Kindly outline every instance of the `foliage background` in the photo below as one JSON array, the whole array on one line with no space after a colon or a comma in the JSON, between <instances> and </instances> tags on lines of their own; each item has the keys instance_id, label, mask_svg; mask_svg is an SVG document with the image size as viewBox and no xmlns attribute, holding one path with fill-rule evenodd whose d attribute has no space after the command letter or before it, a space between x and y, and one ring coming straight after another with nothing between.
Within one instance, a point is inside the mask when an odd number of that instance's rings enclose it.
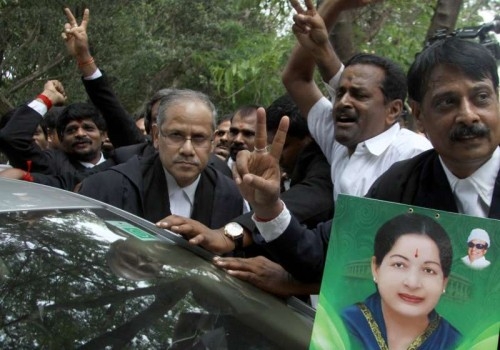
<instances>
[{"instance_id":1,"label":"foliage background","mask_svg":"<svg viewBox=\"0 0 500 350\"><path fill-rule=\"evenodd\" d=\"M84 8L90 8L90 23L88 29L92 52L100 68L106 71L121 101L131 113L135 113L155 90L170 86L196 89L209 93L223 115L243 104L256 103L266 106L284 92L279 75L295 42L290 30L291 7L287 0L193 0L187 1L165 0L86 0L0 0L0 114L4 113L10 108L31 99L42 90L44 82L49 79L60 79L65 86L71 102L85 100L86 96L75 64L66 54L60 34L66 21L62 8L67 5L80 19ZM365 50L392 58L406 67L422 46L438 1L430 0L411 2L400 0L387 0L382 4L371 6L351 14L347 33L336 37L335 46L341 52L343 47L349 47L348 53ZM452 5L462 7L457 26L476 25L482 21L478 15L478 9L487 9L500 14L500 2L483 0L457 1L451 0Z\"/></svg>"}]
</instances>

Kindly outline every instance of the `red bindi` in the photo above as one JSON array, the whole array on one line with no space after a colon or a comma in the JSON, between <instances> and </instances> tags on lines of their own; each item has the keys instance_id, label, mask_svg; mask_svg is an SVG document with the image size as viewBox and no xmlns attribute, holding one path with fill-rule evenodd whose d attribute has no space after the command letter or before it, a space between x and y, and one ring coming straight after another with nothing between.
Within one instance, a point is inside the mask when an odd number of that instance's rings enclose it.
<instances>
[{"instance_id":1,"label":"red bindi","mask_svg":"<svg viewBox=\"0 0 500 350\"><path fill-rule=\"evenodd\" d=\"M418 247L415 252L415 255L414 255L416 259L418 256Z\"/></svg>"}]
</instances>

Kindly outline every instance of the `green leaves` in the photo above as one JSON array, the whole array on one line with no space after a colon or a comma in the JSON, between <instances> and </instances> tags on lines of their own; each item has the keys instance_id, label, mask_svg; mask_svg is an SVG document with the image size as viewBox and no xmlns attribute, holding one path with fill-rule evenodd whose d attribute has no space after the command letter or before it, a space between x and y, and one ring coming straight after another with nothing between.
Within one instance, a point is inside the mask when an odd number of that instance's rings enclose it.
<instances>
[{"instance_id":1,"label":"green leaves","mask_svg":"<svg viewBox=\"0 0 500 350\"><path fill-rule=\"evenodd\" d=\"M290 29L290 16L293 11L287 0L196 0L188 1L166 0L112 0L108 1L88 0L86 3L90 10L89 37L92 52L99 67L109 75L115 90L128 110L133 113L158 89L172 86L200 90L210 95L222 114L232 111L242 104L257 103L265 106L284 92L280 75L295 41ZM59 62L58 57L67 53L60 37L66 19L62 11L63 2L50 0L0 0L0 94L14 106L37 96L47 79L59 79L64 83L70 102L87 100L75 63L68 58ZM352 27L353 45L356 51L368 51L392 58L406 67L421 48L435 8L436 0L426 0L410 3L403 0L386 0L382 4L367 7L353 14ZM478 10L487 8L500 13L498 2L473 0L465 2L458 25L476 25L482 22L477 15ZM79 21L84 10L79 0L68 0L63 3L73 9Z\"/></svg>"}]
</instances>

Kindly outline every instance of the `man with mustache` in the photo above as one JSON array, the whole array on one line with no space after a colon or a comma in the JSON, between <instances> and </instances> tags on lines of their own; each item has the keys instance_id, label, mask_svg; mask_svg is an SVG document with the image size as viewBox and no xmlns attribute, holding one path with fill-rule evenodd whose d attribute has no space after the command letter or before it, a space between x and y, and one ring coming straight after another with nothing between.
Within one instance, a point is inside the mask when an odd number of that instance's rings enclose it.
<instances>
[{"instance_id":1,"label":"man with mustache","mask_svg":"<svg viewBox=\"0 0 500 350\"><path fill-rule=\"evenodd\" d=\"M23 176L30 177L24 170L48 174L58 174L77 171L83 171L105 161L101 151L102 143L105 137L106 123L104 119L93 106L85 103L75 103L68 106L63 110L57 121L56 128L61 144L59 149L42 149L32 142L32 134L47 112L54 105L62 104L66 99L64 89L60 81L52 80L45 84L43 92L28 104L18 107L11 118L0 132L0 148L8 157L13 167L22 169Z\"/></svg>"},{"instance_id":2,"label":"man with mustache","mask_svg":"<svg viewBox=\"0 0 500 350\"><path fill-rule=\"evenodd\" d=\"M486 218L500 219L500 119L499 80L495 58L488 49L479 43L454 37L449 37L435 42L418 54L408 73L408 81L410 101L417 123L429 138L434 148L409 159L396 163L376 181L368 192L366 197ZM280 139L275 139L271 153L243 154L238 158L237 166L239 173L236 179L258 218L256 224L268 247L289 272L299 279L305 281L321 281L332 221L321 224L314 230L306 230L292 217L279 199L279 168L278 161L283 135ZM266 173L258 167L266 163ZM257 133L256 138L260 140L264 137ZM262 147L261 143L256 143L256 147ZM285 120L282 130L286 130Z\"/></svg>"},{"instance_id":3,"label":"man with mustache","mask_svg":"<svg viewBox=\"0 0 500 350\"><path fill-rule=\"evenodd\" d=\"M375 181L366 196L370 198L483 217L500 219L500 119L499 82L496 61L488 49L477 43L452 37L438 41L418 55L408 73L410 103L419 126L429 138L434 148L407 160L397 162ZM278 164L289 120L283 119L269 152L244 153L238 158L236 180L255 213L254 220L260 234L254 233L254 240L263 243L283 266L299 280L309 282L321 281L329 238L332 227L332 220L320 224L313 230L303 228L279 199L280 168ZM225 253L223 240L209 239L202 233L195 232L189 236L191 242L221 253ZM266 146L265 119L259 110L255 148ZM217 265L226 268L232 268L222 259L218 259ZM251 240L245 236L246 243Z\"/></svg>"},{"instance_id":4,"label":"man with mustache","mask_svg":"<svg viewBox=\"0 0 500 350\"><path fill-rule=\"evenodd\" d=\"M358 196L364 196L375 180L396 161L407 159L431 147L430 143L423 137L406 129L402 129L398 123L406 97L407 89L404 73L400 67L389 59L370 54L358 54L347 61L344 68L335 53L329 41L328 33L340 12L364 5L370 1L357 1L341 0L325 1L322 10L324 19L317 13L311 0L306 0L306 10L296 0L291 2L297 13L294 17L293 31L299 43L295 47L282 76L284 84L288 91L307 120L311 134L320 147L330 163L335 200L340 193ZM314 70L317 63L324 80L332 84L334 104L324 97L314 80Z\"/></svg>"},{"instance_id":5,"label":"man with mustache","mask_svg":"<svg viewBox=\"0 0 500 350\"><path fill-rule=\"evenodd\" d=\"M63 168L65 169L56 168L52 171L45 171L37 165L43 157L39 157L30 153L28 159L32 161L33 167L29 177L25 176L26 172L22 169L9 169L9 173L3 172L0 176L18 179L27 178L31 181L68 190L78 190L78 185L87 176L125 162L135 155L148 156L156 152L150 141L150 135L152 119L155 123L161 98L169 94L172 89L162 89L157 91L146 104L144 126L147 136L139 132L133 120L118 99L109 83L96 64L90 53L87 32L87 28L90 16L89 10L85 9L80 25L67 7L65 11L68 22L64 26L63 37L69 54L76 60L87 93L92 102L102 113L108 126L107 131L112 142L113 149L105 147L110 145L105 137L102 149L107 160L90 169L77 167ZM226 163L213 154L209 161L209 165L221 171L232 179L232 174ZM53 107L43 118L58 117L64 107ZM55 132L52 141L58 141L56 126L53 120L53 128ZM31 113L35 113L34 117L27 116L30 122L36 118L41 118L33 111L28 109ZM26 158L18 166L22 168L26 167ZM28 123L24 123L22 127L27 127ZM52 101L54 105L58 101ZM19 135L15 133L11 136ZM103 150L108 150L107 154Z\"/></svg>"},{"instance_id":6,"label":"man with mustache","mask_svg":"<svg viewBox=\"0 0 500 350\"><path fill-rule=\"evenodd\" d=\"M73 179L81 179L88 173L90 168L96 171L95 165L104 163L103 150L111 151L114 146L119 147L142 142L144 138L137 129L133 121L116 99L90 54L86 30L89 18L89 11L85 9L80 26L69 9L65 9L68 20L63 35L69 54L76 59L78 69L82 75L82 80L91 100L95 106L99 106L102 115L92 105L80 103L68 106L56 122L56 131L61 143L60 149L43 151L26 145L28 132L33 129L33 123L44 118L48 110L65 102L66 98L62 84L56 81L49 81L46 85L43 93L37 96L36 100L25 106L18 108L16 117L0 137L0 141L13 159L12 164L16 169L8 176L19 179L23 178L57 187L72 190ZM24 170L31 171L32 175L26 176ZM26 166L29 161L30 167Z\"/></svg>"},{"instance_id":7,"label":"man with mustache","mask_svg":"<svg viewBox=\"0 0 500 350\"><path fill-rule=\"evenodd\" d=\"M94 107L86 103L75 103L68 106L63 110L56 123L56 128L60 143L61 148L69 157L74 159L85 168L90 168L105 161L102 151L102 146L106 136L106 123L104 119ZM77 170L81 167L76 166Z\"/></svg>"},{"instance_id":8,"label":"man with mustache","mask_svg":"<svg viewBox=\"0 0 500 350\"><path fill-rule=\"evenodd\" d=\"M328 31L322 18L316 11L311 0L306 1L307 10L303 10L297 1L291 1L299 14L294 17L295 24L293 29L299 43L294 50L283 74L283 81L289 93L299 108L302 116L306 117L311 135L322 150L330 164L334 199L341 193L363 196L375 180L396 161L409 158L432 147L427 139L408 130L399 128L398 120L402 111L407 89L404 73L399 66L387 59L373 55L358 55L349 61L344 72L340 61L335 54L328 38ZM200 244L210 250L220 253L226 252L233 247L224 241L224 236L202 229L189 229L188 225L177 225L177 231L191 238L193 244ZM370 1L362 0L335 0L323 2L322 12L328 27L332 27L341 11L363 6ZM334 76L332 85L340 87L334 94L336 101L334 106L324 97L314 81L314 68L317 63L326 82ZM221 259L217 263L239 277L236 272L243 269L233 261ZM282 290L290 289L288 275L284 272L284 280L276 282L276 274L272 275L276 288ZM255 110L252 140L252 147L248 151L264 149L265 145L254 146L256 141L257 115ZM273 284L256 274L251 278L258 286L266 288ZM253 240L245 233L244 240L246 245ZM306 286L298 285L299 289L305 288L309 293L314 291ZM302 200L307 200L308 196L302 196Z\"/></svg>"},{"instance_id":9,"label":"man with mustache","mask_svg":"<svg viewBox=\"0 0 500 350\"><path fill-rule=\"evenodd\" d=\"M79 193L98 199L153 222L157 222L167 216L173 214L197 220L212 228L218 228L245 211L243 200L233 180L211 166L207 166L210 160L215 122L216 110L209 98L203 93L190 90L172 89L159 103L157 118L151 125L151 134L156 152L141 157L136 155L124 163L90 176L83 181Z\"/></svg>"},{"instance_id":10,"label":"man with mustache","mask_svg":"<svg viewBox=\"0 0 500 350\"><path fill-rule=\"evenodd\" d=\"M267 119L267 140L270 145L275 134L279 132L278 127L283 116L287 116L290 122L288 132L279 163L282 171L287 171L289 179L288 186L281 185L281 192L280 197L302 225L311 228L333 216L333 206L332 185L330 175L330 167L319 147L311 138L307 127L307 123L288 94L275 99L266 109ZM289 277L286 271L273 261L271 257L257 245L250 245L241 250L239 244L245 244L227 236L227 228L238 228L247 239L255 229L255 224L252 220L252 213L250 212L233 219L223 227L219 229L212 230L193 220L173 216L167 217L156 224L160 227L170 229L175 228L176 232L191 237L198 234L200 239L202 235L206 241L215 240L220 240L222 252L229 252L233 247L237 248L234 254L241 257L225 261L230 274L239 278L246 280L260 288L277 295L287 297L292 295L303 296L316 292L320 286L301 284Z\"/></svg>"},{"instance_id":11,"label":"man with mustache","mask_svg":"<svg viewBox=\"0 0 500 350\"><path fill-rule=\"evenodd\" d=\"M216 129L214 133L214 148L213 153L217 156L223 161L227 161L229 155L230 143L229 134L229 130L231 125L231 121L232 115L228 114L223 116L218 120L218 124Z\"/></svg>"},{"instance_id":12,"label":"man with mustache","mask_svg":"<svg viewBox=\"0 0 500 350\"><path fill-rule=\"evenodd\" d=\"M229 141L230 143L228 165L231 169L239 151L243 150L254 151L255 134L257 105L246 105L237 109L232 118L231 119L231 125L229 131Z\"/></svg>"}]
</instances>

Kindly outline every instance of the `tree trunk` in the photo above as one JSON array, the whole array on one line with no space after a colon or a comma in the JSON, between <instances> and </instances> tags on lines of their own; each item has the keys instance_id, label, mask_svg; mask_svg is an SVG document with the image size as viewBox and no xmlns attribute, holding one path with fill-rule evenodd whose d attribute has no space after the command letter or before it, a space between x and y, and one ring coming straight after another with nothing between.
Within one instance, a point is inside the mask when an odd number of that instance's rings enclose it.
<instances>
[{"instance_id":1,"label":"tree trunk","mask_svg":"<svg viewBox=\"0 0 500 350\"><path fill-rule=\"evenodd\" d=\"M354 54L356 49L353 43L352 13L351 11L347 11L341 13L331 32L329 34L330 41L335 50L336 53L341 61L344 62L350 58ZM317 0L316 5L318 9L324 0Z\"/></svg>"},{"instance_id":2,"label":"tree trunk","mask_svg":"<svg viewBox=\"0 0 500 350\"><path fill-rule=\"evenodd\" d=\"M346 62L356 52L356 48L353 43L352 13L351 11L347 11L340 14L338 20L330 34L330 40L339 58L342 62Z\"/></svg>"},{"instance_id":3,"label":"tree trunk","mask_svg":"<svg viewBox=\"0 0 500 350\"><path fill-rule=\"evenodd\" d=\"M451 33L454 29L462 6L463 0L438 0L435 9L426 37L426 42L430 38L435 34L437 30L443 30L447 33Z\"/></svg>"}]
</instances>

